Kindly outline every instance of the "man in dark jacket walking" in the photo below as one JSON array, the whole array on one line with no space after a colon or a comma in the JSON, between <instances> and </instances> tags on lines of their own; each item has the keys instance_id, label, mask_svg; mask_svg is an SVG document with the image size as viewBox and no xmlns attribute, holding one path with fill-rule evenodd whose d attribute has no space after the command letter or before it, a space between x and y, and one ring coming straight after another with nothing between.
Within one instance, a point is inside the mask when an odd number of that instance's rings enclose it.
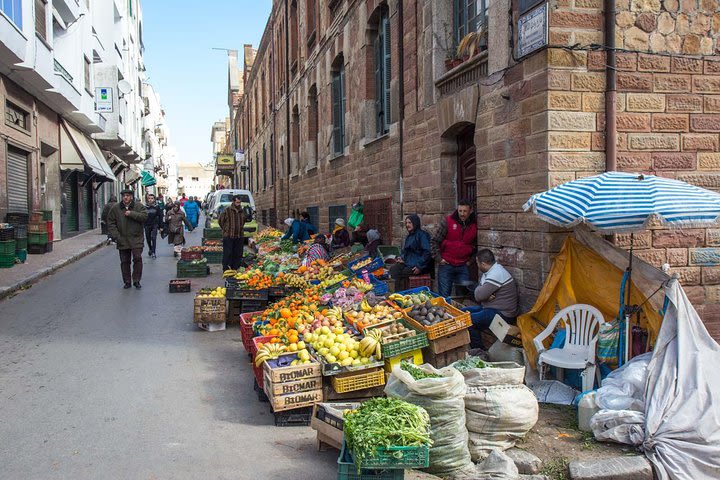
<instances>
[{"instance_id":1,"label":"man in dark jacket walking","mask_svg":"<svg viewBox=\"0 0 720 480\"><path fill-rule=\"evenodd\" d=\"M439 262L438 275L439 292L442 297L449 297L452 293L453 284L469 281L468 265L477 249L477 230L476 217L470 201L463 200L458 203L458 207L453 213L442 220L432 239L432 249L433 257Z\"/></svg>"},{"instance_id":2,"label":"man in dark jacket walking","mask_svg":"<svg viewBox=\"0 0 720 480\"><path fill-rule=\"evenodd\" d=\"M148 217L146 209L142 203L135 202L133 193L130 189L121 191L122 201L113 206L108 214L108 229L109 233L116 243L118 248L121 262L121 270L125 289L130 288L132 282L137 289L142 288L140 283L143 268L142 257L142 252L144 245L144 225ZM132 275L131 272L131 257L132 259Z\"/></svg>"},{"instance_id":3,"label":"man in dark jacket walking","mask_svg":"<svg viewBox=\"0 0 720 480\"><path fill-rule=\"evenodd\" d=\"M110 209L117 203L117 198L114 194L109 197L108 201L104 207L101 214L101 233L108 235L107 224L107 220Z\"/></svg>"},{"instance_id":4,"label":"man in dark jacket walking","mask_svg":"<svg viewBox=\"0 0 720 480\"><path fill-rule=\"evenodd\" d=\"M149 253L150 258L156 258L156 250L158 230L163 228L164 212L162 207L157 203L153 194L147 194L146 197L147 201L145 206L147 213L147 219L144 224L145 236L148 245Z\"/></svg>"},{"instance_id":5,"label":"man in dark jacket walking","mask_svg":"<svg viewBox=\"0 0 720 480\"><path fill-rule=\"evenodd\" d=\"M245 216L242 205L242 195L235 195L231 204L219 215L218 222L223 234L223 258L222 263L223 267L223 271L230 269L236 270L241 266L243 258L244 242L244 230Z\"/></svg>"}]
</instances>

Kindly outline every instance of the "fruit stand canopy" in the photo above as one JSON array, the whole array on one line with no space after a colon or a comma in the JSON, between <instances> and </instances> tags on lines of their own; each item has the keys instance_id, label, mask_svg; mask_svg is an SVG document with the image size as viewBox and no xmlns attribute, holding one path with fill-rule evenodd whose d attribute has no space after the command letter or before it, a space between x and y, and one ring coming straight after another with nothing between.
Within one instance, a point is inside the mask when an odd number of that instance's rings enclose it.
<instances>
[{"instance_id":1,"label":"fruit stand canopy","mask_svg":"<svg viewBox=\"0 0 720 480\"><path fill-rule=\"evenodd\" d=\"M546 326L558 310L574 304L588 304L596 307L601 311L606 321L611 321L617 317L621 301L620 291L623 274L628 262L627 252L611 244L585 228L579 226L573 235L568 236L560 251L554 259L553 264L543 287L532 309L518 318L523 344L531 366L536 366L537 354L532 341ZM662 284L669 279L668 275L637 258L634 258L631 294L631 304L642 305L641 326L648 330L651 342L656 339L662 322L661 311L663 299L662 289L655 293Z\"/></svg>"}]
</instances>

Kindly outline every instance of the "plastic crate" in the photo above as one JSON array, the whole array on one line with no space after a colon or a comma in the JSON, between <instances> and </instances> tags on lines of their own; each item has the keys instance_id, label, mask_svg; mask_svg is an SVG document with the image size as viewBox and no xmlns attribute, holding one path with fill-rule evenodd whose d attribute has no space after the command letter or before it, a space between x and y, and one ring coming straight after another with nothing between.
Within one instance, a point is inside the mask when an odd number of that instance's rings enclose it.
<instances>
[{"instance_id":1,"label":"plastic crate","mask_svg":"<svg viewBox=\"0 0 720 480\"><path fill-rule=\"evenodd\" d=\"M366 270L369 272L373 272L379 269L384 267L384 263L382 258L378 257L373 259L370 263L362 267L356 267L360 262L365 261L370 258L367 254L359 259L353 261L348 263L348 268L356 275L361 275L362 270Z\"/></svg>"},{"instance_id":2,"label":"plastic crate","mask_svg":"<svg viewBox=\"0 0 720 480\"><path fill-rule=\"evenodd\" d=\"M48 229L47 228L47 223L44 221L42 221L38 223L29 223L27 226L28 233L47 233Z\"/></svg>"},{"instance_id":3,"label":"plastic crate","mask_svg":"<svg viewBox=\"0 0 720 480\"><path fill-rule=\"evenodd\" d=\"M212 239L217 240L221 240L222 238L222 230L219 228L205 228L203 231L203 238L206 239L210 240Z\"/></svg>"},{"instance_id":4,"label":"plastic crate","mask_svg":"<svg viewBox=\"0 0 720 480\"><path fill-rule=\"evenodd\" d=\"M18 224L19 225L14 225L14 238L17 240L22 239L27 240L27 225L23 224L22 225Z\"/></svg>"},{"instance_id":5,"label":"plastic crate","mask_svg":"<svg viewBox=\"0 0 720 480\"><path fill-rule=\"evenodd\" d=\"M41 210L43 220L47 220L46 221L54 219L53 218L53 211L49 210L43 210L42 212Z\"/></svg>"},{"instance_id":6,"label":"plastic crate","mask_svg":"<svg viewBox=\"0 0 720 480\"><path fill-rule=\"evenodd\" d=\"M448 313L454 317L431 326L425 326L410 317L408 314L411 310L411 307L404 310L405 313L404 318L415 328L427 332L428 340L433 340L456 332L471 326L471 322L470 313L462 311L449 304L444 298L439 297L431 300L431 305L444 307Z\"/></svg>"},{"instance_id":7,"label":"plastic crate","mask_svg":"<svg viewBox=\"0 0 720 480\"><path fill-rule=\"evenodd\" d=\"M362 372L341 374L336 376L331 377L331 382L334 390L338 393L345 393L353 391L362 390L386 384L385 383L385 375L383 369L378 368Z\"/></svg>"},{"instance_id":8,"label":"plastic crate","mask_svg":"<svg viewBox=\"0 0 720 480\"><path fill-rule=\"evenodd\" d=\"M0 241L0 255L14 255L16 250L16 240L12 239L13 240L6 240Z\"/></svg>"},{"instance_id":9,"label":"plastic crate","mask_svg":"<svg viewBox=\"0 0 720 480\"><path fill-rule=\"evenodd\" d=\"M410 363L416 365L422 365L424 361L424 357L421 349L416 349L416 350L409 352L404 353L394 357L385 359L385 364L384 369L389 375L396 366L403 362Z\"/></svg>"},{"instance_id":10,"label":"plastic crate","mask_svg":"<svg viewBox=\"0 0 720 480\"><path fill-rule=\"evenodd\" d=\"M207 251L206 251L202 254L204 258L206 258L208 263L211 264L222 264L223 252Z\"/></svg>"},{"instance_id":11,"label":"plastic crate","mask_svg":"<svg viewBox=\"0 0 720 480\"><path fill-rule=\"evenodd\" d=\"M403 480L405 477L405 469L361 469L359 473L352 456L348 450L344 441L343 443L338 460L338 480Z\"/></svg>"},{"instance_id":12,"label":"plastic crate","mask_svg":"<svg viewBox=\"0 0 720 480\"><path fill-rule=\"evenodd\" d=\"M225 323L226 319L226 300L222 297L213 297L205 298L195 297L194 302L194 323Z\"/></svg>"},{"instance_id":13,"label":"plastic crate","mask_svg":"<svg viewBox=\"0 0 720 480\"><path fill-rule=\"evenodd\" d=\"M29 219L29 214L25 213L14 212L6 213L6 217L5 221L13 225L17 225L19 224L24 225L28 223Z\"/></svg>"},{"instance_id":14,"label":"plastic crate","mask_svg":"<svg viewBox=\"0 0 720 480\"><path fill-rule=\"evenodd\" d=\"M192 264L193 263L187 261L181 260L177 262L177 271L176 278L199 277L203 277L209 275L209 267L205 262Z\"/></svg>"},{"instance_id":15,"label":"plastic crate","mask_svg":"<svg viewBox=\"0 0 720 480\"><path fill-rule=\"evenodd\" d=\"M396 340L391 342L381 344L382 354L384 359L395 357L399 355L429 346L429 343L427 333L408 322L403 319L399 319L397 322L402 324L406 327L410 328L416 331L416 335Z\"/></svg>"},{"instance_id":16,"label":"plastic crate","mask_svg":"<svg viewBox=\"0 0 720 480\"><path fill-rule=\"evenodd\" d=\"M53 243L47 243L45 244L28 244L27 250L29 254L45 254L53 251Z\"/></svg>"},{"instance_id":17,"label":"plastic crate","mask_svg":"<svg viewBox=\"0 0 720 480\"><path fill-rule=\"evenodd\" d=\"M14 251L11 255L1 254L0 255L0 268L10 268L14 266L15 264L16 257Z\"/></svg>"},{"instance_id":18,"label":"plastic crate","mask_svg":"<svg viewBox=\"0 0 720 480\"><path fill-rule=\"evenodd\" d=\"M234 300L267 301L268 299L268 290L266 289L255 290L251 289L240 289L235 282L235 284L228 282L226 285L226 298Z\"/></svg>"},{"instance_id":19,"label":"plastic crate","mask_svg":"<svg viewBox=\"0 0 720 480\"><path fill-rule=\"evenodd\" d=\"M0 242L10 241L15 239L15 229L13 226L10 226L6 227L0 228Z\"/></svg>"},{"instance_id":20,"label":"plastic crate","mask_svg":"<svg viewBox=\"0 0 720 480\"><path fill-rule=\"evenodd\" d=\"M27 250L28 244L27 238L16 238L15 241L15 246L16 252L22 250Z\"/></svg>"},{"instance_id":21,"label":"plastic crate","mask_svg":"<svg viewBox=\"0 0 720 480\"><path fill-rule=\"evenodd\" d=\"M17 250L15 255L19 262L24 263L26 262L28 253L26 249L20 249L22 250Z\"/></svg>"},{"instance_id":22,"label":"plastic crate","mask_svg":"<svg viewBox=\"0 0 720 480\"><path fill-rule=\"evenodd\" d=\"M28 232L28 245L43 245L48 243L48 233L36 233Z\"/></svg>"},{"instance_id":23,"label":"plastic crate","mask_svg":"<svg viewBox=\"0 0 720 480\"><path fill-rule=\"evenodd\" d=\"M274 422L276 427L305 426L309 426L312 415L312 407L304 407L298 409L288 410L277 412L273 412L274 416Z\"/></svg>"},{"instance_id":24,"label":"plastic crate","mask_svg":"<svg viewBox=\"0 0 720 480\"><path fill-rule=\"evenodd\" d=\"M189 261L203 258L203 252L199 251L192 251L184 249L181 252L180 256L181 260Z\"/></svg>"},{"instance_id":25,"label":"plastic crate","mask_svg":"<svg viewBox=\"0 0 720 480\"><path fill-rule=\"evenodd\" d=\"M43 222L43 212L41 211L33 211L29 216L29 222L27 223L38 223Z\"/></svg>"},{"instance_id":26,"label":"plastic crate","mask_svg":"<svg viewBox=\"0 0 720 480\"><path fill-rule=\"evenodd\" d=\"M389 256L393 256L397 257L401 256L401 250L399 247L390 245L381 245L377 247L379 256L384 260Z\"/></svg>"},{"instance_id":27,"label":"plastic crate","mask_svg":"<svg viewBox=\"0 0 720 480\"><path fill-rule=\"evenodd\" d=\"M369 276L371 283L373 287L373 293L378 296L386 295L389 291L387 282L377 279L374 275L370 274Z\"/></svg>"},{"instance_id":28,"label":"plastic crate","mask_svg":"<svg viewBox=\"0 0 720 480\"><path fill-rule=\"evenodd\" d=\"M182 279L174 279L169 281L169 293L186 293L191 291L191 281Z\"/></svg>"},{"instance_id":29,"label":"plastic crate","mask_svg":"<svg viewBox=\"0 0 720 480\"><path fill-rule=\"evenodd\" d=\"M255 311L253 312L248 312L240 314L240 323L241 339L244 347L248 353L251 353L253 349L253 339L255 335L253 328L253 323L252 318L258 315L262 315L262 311Z\"/></svg>"},{"instance_id":30,"label":"plastic crate","mask_svg":"<svg viewBox=\"0 0 720 480\"><path fill-rule=\"evenodd\" d=\"M408 277L408 288L412 289L418 287L426 287L430 288L432 285L432 278L427 274L423 275L412 275Z\"/></svg>"},{"instance_id":31,"label":"plastic crate","mask_svg":"<svg viewBox=\"0 0 720 480\"><path fill-rule=\"evenodd\" d=\"M253 312L263 310L267 307L267 301L247 300L243 300L241 306L241 313Z\"/></svg>"},{"instance_id":32,"label":"plastic crate","mask_svg":"<svg viewBox=\"0 0 720 480\"><path fill-rule=\"evenodd\" d=\"M268 397L265 393L263 389L259 386L256 379L253 379L253 387L255 392L257 393L258 399L261 402L266 403L270 402Z\"/></svg>"}]
</instances>

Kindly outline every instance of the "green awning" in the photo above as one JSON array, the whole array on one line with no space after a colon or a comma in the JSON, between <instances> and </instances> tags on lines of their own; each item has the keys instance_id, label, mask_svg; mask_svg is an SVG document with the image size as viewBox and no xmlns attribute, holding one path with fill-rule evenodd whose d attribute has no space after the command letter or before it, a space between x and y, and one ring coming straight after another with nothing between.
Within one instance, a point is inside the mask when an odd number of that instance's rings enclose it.
<instances>
[{"instance_id":1,"label":"green awning","mask_svg":"<svg viewBox=\"0 0 720 480\"><path fill-rule=\"evenodd\" d=\"M156 185L157 181L151 173L146 171L142 171L141 174L141 183L144 187Z\"/></svg>"}]
</instances>

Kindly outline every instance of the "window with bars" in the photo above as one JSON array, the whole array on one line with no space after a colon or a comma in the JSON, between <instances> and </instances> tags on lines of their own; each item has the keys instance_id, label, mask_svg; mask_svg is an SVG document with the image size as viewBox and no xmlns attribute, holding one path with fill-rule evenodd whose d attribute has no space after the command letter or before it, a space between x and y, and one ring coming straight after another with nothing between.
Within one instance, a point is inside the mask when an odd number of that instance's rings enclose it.
<instances>
[{"instance_id":1,"label":"window with bars","mask_svg":"<svg viewBox=\"0 0 720 480\"><path fill-rule=\"evenodd\" d=\"M343 55L341 53L336 60L334 69L332 73L331 87L332 107L333 137L333 153L336 155L342 155L346 144L345 119L346 100L345 95L345 71Z\"/></svg>"},{"instance_id":2,"label":"window with bars","mask_svg":"<svg viewBox=\"0 0 720 480\"><path fill-rule=\"evenodd\" d=\"M308 119L307 123L308 127L308 139L311 143L311 148L307 155L308 157L308 166L314 166L317 164L318 152L318 137L319 115L317 91L316 85L312 85L309 91L308 98Z\"/></svg>"},{"instance_id":3,"label":"window with bars","mask_svg":"<svg viewBox=\"0 0 720 480\"><path fill-rule=\"evenodd\" d=\"M392 244L392 202L391 198L383 198L381 199L368 200L363 203L363 213L364 217L363 224L370 229L375 229L379 231L381 238L383 244Z\"/></svg>"},{"instance_id":4,"label":"window with bars","mask_svg":"<svg viewBox=\"0 0 720 480\"><path fill-rule=\"evenodd\" d=\"M476 31L483 25L487 24L488 4L488 0L453 0L453 29L456 40L459 43L461 39L469 33Z\"/></svg>"},{"instance_id":5,"label":"window with bars","mask_svg":"<svg viewBox=\"0 0 720 480\"><path fill-rule=\"evenodd\" d=\"M331 234L335 227L335 223L336 219L341 218L347 223L347 205L336 205L334 206L329 206L328 210L329 222L329 231Z\"/></svg>"},{"instance_id":6,"label":"window with bars","mask_svg":"<svg viewBox=\"0 0 720 480\"><path fill-rule=\"evenodd\" d=\"M267 150L265 145L263 145L263 150L262 152L263 156L262 161L263 159L263 189L267 189Z\"/></svg>"},{"instance_id":7,"label":"window with bars","mask_svg":"<svg viewBox=\"0 0 720 480\"><path fill-rule=\"evenodd\" d=\"M318 206L310 206L312 207L307 207L307 209L306 210L310 218L310 221L315 228L318 229L320 224L320 219L319 215L320 215ZM319 233L321 232L316 232Z\"/></svg>"},{"instance_id":8,"label":"window with bars","mask_svg":"<svg viewBox=\"0 0 720 480\"><path fill-rule=\"evenodd\" d=\"M18 29L22 30L22 0L0 0L0 11L2 11Z\"/></svg>"},{"instance_id":9,"label":"window with bars","mask_svg":"<svg viewBox=\"0 0 720 480\"><path fill-rule=\"evenodd\" d=\"M378 136L385 134L389 131L390 117L390 93L391 71L391 49L390 24L387 8L381 12L377 27L377 33L374 40L375 66L375 88L376 132Z\"/></svg>"},{"instance_id":10,"label":"window with bars","mask_svg":"<svg viewBox=\"0 0 720 480\"><path fill-rule=\"evenodd\" d=\"M36 35L43 39L43 40L47 41L47 28L46 7L46 3L42 0L35 0L35 25Z\"/></svg>"},{"instance_id":11,"label":"window with bars","mask_svg":"<svg viewBox=\"0 0 720 480\"><path fill-rule=\"evenodd\" d=\"M11 102L6 100L5 105L5 123L29 132L29 126L28 121L30 113Z\"/></svg>"}]
</instances>

